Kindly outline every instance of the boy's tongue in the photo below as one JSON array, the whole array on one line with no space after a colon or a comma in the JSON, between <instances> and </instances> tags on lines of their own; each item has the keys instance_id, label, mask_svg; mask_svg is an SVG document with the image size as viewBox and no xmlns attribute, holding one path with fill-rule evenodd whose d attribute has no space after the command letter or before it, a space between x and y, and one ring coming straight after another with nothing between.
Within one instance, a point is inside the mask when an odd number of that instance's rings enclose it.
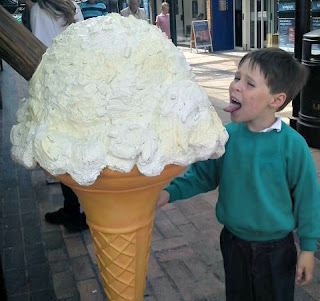
<instances>
[{"instance_id":1,"label":"boy's tongue","mask_svg":"<svg viewBox=\"0 0 320 301\"><path fill-rule=\"evenodd\" d=\"M229 104L229 106L224 108L223 110L226 112L232 113L233 112L239 109L240 109L241 105L238 103L233 102Z\"/></svg>"}]
</instances>

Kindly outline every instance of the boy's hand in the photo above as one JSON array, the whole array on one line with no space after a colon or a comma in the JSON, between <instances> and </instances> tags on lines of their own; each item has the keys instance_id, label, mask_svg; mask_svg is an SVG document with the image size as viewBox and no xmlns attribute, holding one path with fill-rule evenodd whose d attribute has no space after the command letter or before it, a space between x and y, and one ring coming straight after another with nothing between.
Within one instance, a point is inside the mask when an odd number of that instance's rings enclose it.
<instances>
[{"instance_id":1,"label":"boy's hand","mask_svg":"<svg viewBox=\"0 0 320 301\"><path fill-rule=\"evenodd\" d=\"M314 265L314 252L308 251L301 251L301 252L298 258L296 274L296 279L297 283L301 286L304 286L310 283L311 280L313 275Z\"/></svg>"},{"instance_id":2,"label":"boy's hand","mask_svg":"<svg viewBox=\"0 0 320 301\"><path fill-rule=\"evenodd\" d=\"M157 201L157 208L161 207L168 203L170 198L170 197L169 193L165 190L162 190L160 193L159 197Z\"/></svg>"}]
</instances>

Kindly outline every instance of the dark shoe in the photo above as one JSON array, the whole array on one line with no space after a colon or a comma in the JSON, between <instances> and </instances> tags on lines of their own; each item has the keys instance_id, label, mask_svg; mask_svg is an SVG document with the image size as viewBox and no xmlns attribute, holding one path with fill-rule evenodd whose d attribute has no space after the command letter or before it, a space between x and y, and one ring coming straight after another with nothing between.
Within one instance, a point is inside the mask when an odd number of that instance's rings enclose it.
<instances>
[{"instance_id":1,"label":"dark shoe","mask_svg":"<svg viewBox=\"0 0 320 301\"><path fill-rule=\"evenodd\" d=\"M80 215L75 216L71 219L66 220L63 224L66 229L70 232L80 232L88 229L88 226L86 222L86 218L85 213L78 214Z\"/></svg>"},{"instance_id":2,"label":"dark shoe","mask_svg":"<svg viewBox=\"0 0 320 301\"><path fill-rule=\"evenodd\" d=\"M45 215L45 219L48 223L55 224L63 224L67 221L71 219L75 219L75 215L77 218L80 214L79 213L74 215L67 212L64 208L60 208L58 211L46 213Z\"/></svg>"}]
</instances>

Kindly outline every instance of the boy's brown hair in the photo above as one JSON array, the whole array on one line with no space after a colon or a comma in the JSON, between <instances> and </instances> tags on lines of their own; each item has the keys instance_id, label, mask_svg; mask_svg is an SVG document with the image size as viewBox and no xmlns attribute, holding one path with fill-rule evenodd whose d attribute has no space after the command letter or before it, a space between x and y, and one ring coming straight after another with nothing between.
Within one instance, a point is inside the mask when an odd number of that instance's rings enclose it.
<instances>
[{"instance_id":1,"label":"boy's brown hair","mask_svg":"<svg viewBox=\"0 0 320 301\"><path fill-rule=\"evenodd\" d=\"M302 65L289 53L279 48L264 48L266 49L261 49L247 53L239 62L239 69L244 61L249 61L249 66L252 68L259 67L266 80L266 82L272 94L281 93L286 93L286 100L282 106L276 111L280 111L285 108L290 101L295 97L307 82L309 71L306 67Z\"/></svg>"}]
</instances>

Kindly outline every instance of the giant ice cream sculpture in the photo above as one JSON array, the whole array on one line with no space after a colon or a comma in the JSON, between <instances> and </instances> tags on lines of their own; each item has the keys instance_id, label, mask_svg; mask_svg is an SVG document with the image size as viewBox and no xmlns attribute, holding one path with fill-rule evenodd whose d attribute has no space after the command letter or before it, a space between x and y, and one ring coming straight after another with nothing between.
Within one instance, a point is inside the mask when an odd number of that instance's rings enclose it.
<instances>
[{"instance_id":1,"label":"giant ice cream sculpture","mask_svg":"<svg viewBox=\"0 0 320 301\"><path fill-rule=\"evenodd\" d=\"M121 17L117 13L71 25L58 37L44 55L29 84L29 99L22 103L17 113L18 124L11 129L12 157L27 168L33 168L38 164L48 172L72 188L78 196L86 215L94 243L100 271L108 300L123 300L142 301L157 197L166 183L193 162L221 156L224 152L224 146L228 138L226 131L203 89L196 83L192 72L182 53L172 44L160 30L144 21Z\"/></svg>"}]
</instances>

